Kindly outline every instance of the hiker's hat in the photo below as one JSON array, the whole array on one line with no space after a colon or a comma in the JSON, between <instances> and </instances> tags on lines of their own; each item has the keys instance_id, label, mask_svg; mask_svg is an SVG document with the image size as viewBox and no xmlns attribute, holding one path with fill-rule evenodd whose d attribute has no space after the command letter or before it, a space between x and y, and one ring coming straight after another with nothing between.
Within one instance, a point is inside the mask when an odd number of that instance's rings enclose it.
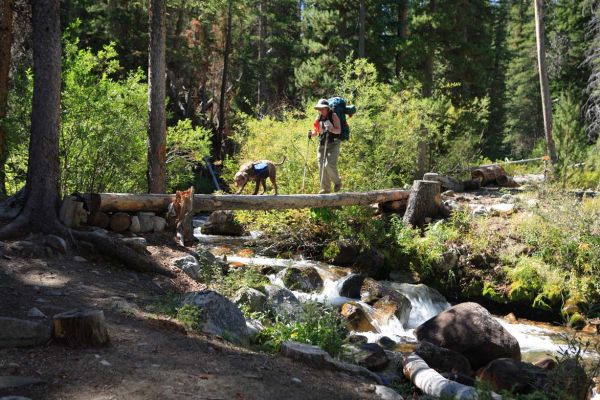
<instances>
[{"instance_id":1,"label":"hiker's hat","mask_svg":"<svg viewBox=\"0 0 600 400\"><path fill-rule=\"evenodd\" d=\"M327 100L328 99L320 99L314 107L317 111L318 110L325 108L330 108L329 104Z\"/></svg>"}]
</instances>

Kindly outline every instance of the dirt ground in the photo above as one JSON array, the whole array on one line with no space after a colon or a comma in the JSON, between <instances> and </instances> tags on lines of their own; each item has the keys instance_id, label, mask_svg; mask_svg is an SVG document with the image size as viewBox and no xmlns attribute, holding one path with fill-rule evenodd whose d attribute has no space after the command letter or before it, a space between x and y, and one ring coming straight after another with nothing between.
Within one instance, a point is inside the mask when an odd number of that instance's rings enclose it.
<instances>
[{"instance_id":1,"label":"dirt ground","mask_svg":"<svg viewBox=\"0 0 600 400\"><path fill-rule=\"evenodd\" d=\"M107 400L112 399L200 399L213 400L288 399L375 399L371 383L362 378L337 372L318 370L279 356L260 353L236 347L219 339L200 335L188 335L175 324L157 322L148 318L145 310L170 291L186 292L199 289L198 285L182 273L173 279L150 276L114 266L108 261L87 256L85 261L66 255L48 254L44 248L21 242L5 242L0 249L0 316L24 318L33 306L49 317L58 313L76 308L92 308L104 310L112 343L107 348L73 349L54 342L31 348L0 349L0 376L21 376L41 379L42 383L10 389L0 389L0 395L20 395L35 399ZM185 255L185 249L165 245L169 240L157 236L149 238L149 252L166 266L171 259Z\"/></svg>"}]
</instances>

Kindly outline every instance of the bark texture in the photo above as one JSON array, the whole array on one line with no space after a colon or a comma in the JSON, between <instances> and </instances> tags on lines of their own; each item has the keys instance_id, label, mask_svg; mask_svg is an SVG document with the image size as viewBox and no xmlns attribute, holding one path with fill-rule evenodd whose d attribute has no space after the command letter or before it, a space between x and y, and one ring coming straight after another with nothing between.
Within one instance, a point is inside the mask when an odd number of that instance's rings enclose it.
<instances>
[{"instance_id":1,"label":"bark texture","mask_svg":"<svg viewBox=\"0 0 600 400\"><path fill-rule=\"evenodd\" d=\"M0 121L6 116L7 108L8 91L9 81L9 74L11 62L11 48L13 40L13 8L14 0L0 0L0 87ZM6 198L6 183L5 164L7 156L6 132L0 123L0 199Z\"/></svg>"},{"instance_id":2,"label":"bark texture","mask_svg":"<svg viewBox=\"0 0 600 400\"><path fill-rule=\"evenodd\" d=\"M546 60L544 17L542 0L534 0L535 14L535 19L537 46L537 52L541 94L545 135L548 152L552 162L554 164L558 161L556 147L553 139L552 128L553 123L552 118L552 110Z\"/></svg>"},{"instance_id":3,"label":"bark texture","mask_svg":"<svg viewBox=\"0 0 600 400\"><path fill-rule=\"evenodd\" d=\"M149 12L150 37L148 75L149 83L149 121L148 144L148 189L150 193L165 193L166 189L166 111L165 107L166 87L166 63L165 59L166 47L166 7L165 0L151 0Z\"/></svg>"},{"instance_id":4,"label":"bark texture","mask_svg":"<svg viewBox=\"0 0 600 400\"><path fill-rule=\"evenodd\" d=\"M69 345L75 347L96 347L105 345L109 343L109 336L105 321L104 313L100 310L73 310L53 316L53 329L54 337L65 342Z\"/></svg>"},{"instance_id":5,"label":"bark texture","mask_svg":"<svg viewBox=\"0 0 600 400\"><path fill-rule=\"evenodd\" d=\"M415 181L411 190L406 211L403 219L404 223L413 226L423 226L426 222L426 218L435 218L442 212L441 199L441 184L436 181Z\"/></svg>"}]
</instances>

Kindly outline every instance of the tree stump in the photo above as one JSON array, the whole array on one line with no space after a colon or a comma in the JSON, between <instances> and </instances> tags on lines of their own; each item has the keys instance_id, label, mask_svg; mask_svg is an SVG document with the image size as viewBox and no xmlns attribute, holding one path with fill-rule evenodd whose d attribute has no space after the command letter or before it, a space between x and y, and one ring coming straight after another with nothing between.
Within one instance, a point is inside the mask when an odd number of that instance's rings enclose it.
<instances>
[{"instance_id":1,"label":"tree stump","mask_svg":"<svg viewBox=\"0 0 600 400\"><path fill-rule=\"evenodd\" d=\"M118 232L124 232L130 227L131 223L131 216L126 213L119 212L112 215L110 219L110 227L113 231Z\"/></svg>"},{"instance_id":2,"label":"tree stump","mask_svg":"<svg viewBox=\"0 0 600 400\"><path fill-rule=\"evenodd\" d=\"M105 345L109 343L109 337L105 322L104 314L102 310L80 310L77 309L58 314L53 317L53 334L55 338L65 341L69 345L75 347L95 347Z\"/></svg>"},{"instance_id":3,"label":"tree stump","mask_svg":"<svg viewBox=\"0 0 600 400\"><path fill-rule=\"evenodd\" d=\"M425 224L427 218L434 218L438 216L442 210L441 203L441 184L436 181L430 181L416 180L413 184L409 198L407 208L403 218L405 224L413 226L421 226Z\"/></svg>"}]
</instances>

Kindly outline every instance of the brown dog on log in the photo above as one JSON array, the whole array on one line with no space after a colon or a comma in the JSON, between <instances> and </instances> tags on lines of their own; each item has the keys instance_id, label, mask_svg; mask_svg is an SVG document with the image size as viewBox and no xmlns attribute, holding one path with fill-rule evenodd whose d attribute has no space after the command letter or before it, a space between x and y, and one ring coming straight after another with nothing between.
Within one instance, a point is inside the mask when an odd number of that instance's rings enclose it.
<instances>
[{"instance_id":1,"label":"brown dog on log","mask_svg":"<svg viewBox=\"0 0 600 400\"><path fill-rule=\"evenodd\" d=\"M256 184L253 196L258 194L259 187L262 183L263 190L262 194L266 193L266 179L269 178L275 190L275 195L278 195L278 187L276 181L276 166L281 166L286 160L285 155L283 159L280 163L275 163L269 160L264 160L249 162L242 165L235 176L235 183L238 188L237 194L241 193L245 186L250 180L254 180Z\"/></svg>"}]
</instances>

